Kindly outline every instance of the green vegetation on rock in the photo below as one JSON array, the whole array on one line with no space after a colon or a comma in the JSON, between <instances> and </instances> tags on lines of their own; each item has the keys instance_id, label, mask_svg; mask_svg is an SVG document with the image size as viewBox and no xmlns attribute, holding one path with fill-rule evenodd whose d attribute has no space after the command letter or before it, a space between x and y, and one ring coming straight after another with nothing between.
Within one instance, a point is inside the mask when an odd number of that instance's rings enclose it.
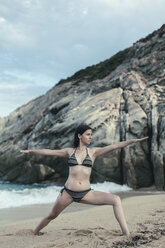
<instances>
[{"instance_id":1,"label":"green vegetation on rock","mask_svg":"<svg viewBox=\"0 0 165 248\"><path fill-rule=\"evenodd\" d=\"M127 55L130 50L130 48L127 48L126 50L120 51L109 59L92 66L88 66L88 67L77 72L72 76L67 78L68 79L63 79L59 81L58 85L70 81L74 81L78 82L84 80L82 79L86 79L89 82L97 79L101 79L105 77L111 73L113 71L126 59Z\"/></svg>"}]
</instances>

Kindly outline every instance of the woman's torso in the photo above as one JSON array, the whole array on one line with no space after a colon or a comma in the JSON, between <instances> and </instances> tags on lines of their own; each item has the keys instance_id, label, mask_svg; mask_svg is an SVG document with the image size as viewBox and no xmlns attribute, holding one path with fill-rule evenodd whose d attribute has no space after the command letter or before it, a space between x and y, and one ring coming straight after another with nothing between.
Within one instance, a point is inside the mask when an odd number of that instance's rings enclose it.
<instances>
[{"instance_id":1,"label":"woman's torso","mask_svg":"<svg viewBox=\"0 0 165 248\"><path fill-rule=\"evenodd\" d=\"M93 162L94 164L94 158L93 154L92 149L88 148L82 152L74 148L71 148L67 150L69 155L68 159L68 163L70 161L69 171L69 175L67 180L65 184L66 186L67 187L72 190L83 190L89 188L90 188L90 178L92 167Z\"/></svg>"}]
</instances>

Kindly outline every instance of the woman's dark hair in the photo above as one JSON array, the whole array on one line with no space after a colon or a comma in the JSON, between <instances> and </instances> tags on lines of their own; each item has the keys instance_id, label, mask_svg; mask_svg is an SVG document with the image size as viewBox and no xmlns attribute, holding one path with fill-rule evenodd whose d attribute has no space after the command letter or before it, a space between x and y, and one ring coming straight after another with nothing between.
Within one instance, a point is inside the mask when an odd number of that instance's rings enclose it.
<instances>
[{"instance_id":1,"label":"woman's dark hair","mask_svg":"<svg viewBox=\"0 0 165 248\"><path fill-rule=\"evenodd\" d=\"M73 143L74 148L78 147L79 143L78 133L79 134L81 134L82 135L86 130L91 129L91 130L93 129L89 126L85 124L82 124L78 126L75 131Z\"/></svg>"}]
</instances>

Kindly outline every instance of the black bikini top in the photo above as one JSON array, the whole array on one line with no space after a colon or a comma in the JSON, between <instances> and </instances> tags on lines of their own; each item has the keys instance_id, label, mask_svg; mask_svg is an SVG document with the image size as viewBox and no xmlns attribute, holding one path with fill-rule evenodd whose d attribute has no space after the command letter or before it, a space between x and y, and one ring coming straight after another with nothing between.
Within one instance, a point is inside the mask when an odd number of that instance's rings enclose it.
<instances>
[{"instance_id":1,"label":"black bikini top","mask_svg":"<svg viewBox=\"0 0 165 248\"><path fill-rule=\"evenodd\" d=\"M86 149L87 153L86 156L83 161L82 164L79 164L76 158L75 153L77 148L76 148L73 154L69 157L68 161L68 165L71 166L82 165L83 166L92 167L92 161L88 153L87 147Z\"/></svg>"}]
</instances>

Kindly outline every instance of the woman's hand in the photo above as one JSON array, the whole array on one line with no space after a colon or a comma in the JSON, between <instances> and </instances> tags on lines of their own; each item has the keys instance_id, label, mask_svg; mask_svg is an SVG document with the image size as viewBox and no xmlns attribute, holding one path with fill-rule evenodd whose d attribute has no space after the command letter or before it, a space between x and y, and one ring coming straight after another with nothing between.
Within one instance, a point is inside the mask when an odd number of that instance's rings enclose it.
<instances>
[{"instance_id":1,"label":"woman's hand","mask_svg":"<svg viewBox=\"0 0 165 248\"><path fill-rule=\"evenodd\" d=\"M30 153L30 150L20 150L21 153Z\"/></svg>"},{"instance_id":2,"label":"woman's hand","mask_svg":"<svg viewBox=\"0 0 165 248\"><path fill-rule=\"evenodd\" d=\"M149 138L149 136L144 137L139 139L133 139L134 143L139 142L145 140Z\"/></svg>"}]
</instances>

